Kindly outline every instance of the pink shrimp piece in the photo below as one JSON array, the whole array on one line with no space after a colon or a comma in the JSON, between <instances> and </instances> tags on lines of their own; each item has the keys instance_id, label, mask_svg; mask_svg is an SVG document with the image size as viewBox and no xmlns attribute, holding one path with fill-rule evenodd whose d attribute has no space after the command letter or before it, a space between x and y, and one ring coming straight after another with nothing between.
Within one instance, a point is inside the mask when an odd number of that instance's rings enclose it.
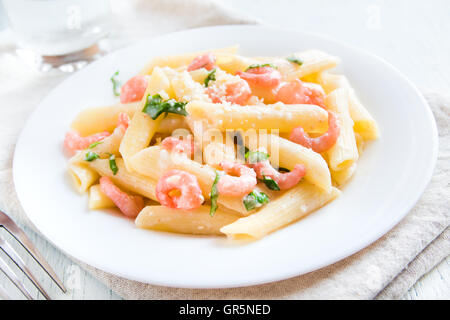
<instances>
[{"instance_id":1,"label":"pink shrimp piece","mask_svg":"<svg viewBox=\"0 0 450 320\"><path fill-rule=\"evenodd\" d=\"M161 143L161 146L165 149L169 151L175 151L173 152L183 153L189 156L190 158L193 154L194 150L194 141L192 137L193 136L189 136L185 139L181 140L175 137L168 137L164 139Z\"/></svg>"},{"instance_id":2,"label":"pink shrimp piece","mask_svg":"<svg viewBox=\"0 0 450 320\"><path fill-rule=\"evenodd\" d=\"M237 197L246 195L252 191L257 183L255 171L253 169L241 164L229 161L225 161L220 163L220 168L228 174L222 175L219 180L217 185L219 193L220 194L228 196L233 196Z\"/></svg>"},{"instance_id":3,"label":"pink shrimp piece","mask_svg":"<svg viewBox=\"0 0 450 320\"><path fill-rule=\"evenodd\" d=\"M188 210L200 207L204 201L197 177L185 171L174 169L169 171L168 171L161 176L157 183L156 190L156 196L161 205L171 208Z\"/></svg>"},{"instance_id":4,"label":"pink shrimp piece","mask_svg":"<svg viewBox=\"0 0 450 320\"><path fill-rule=\"evenodd\" d=\"M128 103L137 101L141 100L144 95L147 88L148 81L148 77L143 75L138 75L131 78L121 87L120 102L123 103Z\"/></svg>"},{"instance_id":5,"label":"pink shrimp piece","mask_svg":"<svg viewBox=\"0 0 450 320\"><path fill-rule=\"evenodd\" d=\"M244 72L239 71L235 74L248 82L251 87L261 87L265 88L270 89L277 87L281 82L281 77L282 79L281 73L277 70L269 66L264 67L259 67L250 69Z\"/></svg>"},{"instance_id":6,"label":"pink shrimp piece","mask_svg":"<svg viewBox=\"0 0 450 320\"><path fill-rule=\"evenodd\" d=\"M277 183L281 190L289 189L293 187L299 183L306 173L306 169L304 165L300 164L296 164L291 172L281 173L273 168L268 160L254 163L252 166L256 173L259 179L263 179L263 175L271 178Z\"/></svg>"},{"instance_id":7,"label":"pink shrimp piece","mask_svg":"<svg viewBox=\"0 0 450 320\"><path fill-rule=\"evenodd\" d=\"M72 153L78 150L82 150L87 148L93 143L100 141L104 139L110 135L110 133L106 131L104 132L98 133L85 137L81 137L78 132L72 130L67 132L64 140L64 145L66 149Z\"/></svg>"},{"instance_id":8,"label":"pink shrimp piece","mask_svg":"<svg viewBox=\"0 0 450 320\"><path fill-rule=\"evenodd\" d=\"M275 99L282 102L286 104L311 104L319 106L325 109L324 98L323 94L319 91L315 89L304 86L300 80L294 80L294 81L282 83L278 88L275 95Z\"/></svg>"},{"instance_id":9,"label":"pink shrimp piece","mask_svg":"<svg viewBox=\"0 0 450 320\"><path fill-rule=\"evenodd\" d=\"M311 138L303 129L302 127L298 127L294 129L291 133L289 138L290 140L303 146L309 148L318 153L321 153L331 148L336 142L339 136L340 132L340 127L339 122L336 115L332 112L328 111L328 128L327 132L320 136L315 138Z\"/></svg>"},{"instance_id":10,"label":"pink shrimp piece","mask_svg":"<svg viewBox=\"0 0 450 320\"><path fill-rule=\"evenodd\" d=\"M245 72L237 72L236 74L246 81L249 85L251 89L252 94L260 98L264 99L264 103L272 103L276 101L275 97L277 89L281 82L281 73L277 70L271 67L266 67L252 68Z\"/></svg>"},{"instance_id":11,"label":"pink shrimp piece","mask_svg":"<svg viewBox=\"0 0 450 320\"><path fill-rule=\"evenodd\" d=\"M215 66L216 58L214 54L210 52L202 55L200 55L193 59L191 63L188 66L187 71L191 71L196 70L201 68L205 68L207 70L212 70Z\"/></svg>"},{"instance_id":12,"label":"pink shrimp piece","mask_svg":"<svg viewBox=\"0 0 450 320\"><path fill-rule=\"evenodd\" d=\"M123 112L120 112L118 116L118 123L117 127L119 127L123 129L125 131L128 127L130 122L130 118L127 113Z\"/></svg>"},{"instance_id":13,"label":"pink shrimp piece","mask_svg":"<svg viewBox=\"0 0 450 320\"><path fill-rule=\"evenodd\" d=\"M114 184L109 177L104 176L100 178L100 186L101 190L107 197L111 199L124 215L130 218L135 218L144 207L144 199L140 196L130 195L123 191Z\"/></svg>"},{"instance_id":14,"label":"pink shrimp piece","mask_svg":"<svg viewBox=\"0 0 450 320\"><path fill-rule=\"evenodd\" d=\"M246 105L247 102L252 95L249 85L244 81L235 82L226 84L225 90L219 88L215 86L211 86L206 89L207 93L213 102L216 103L228 102L241 105Z\"/></svg>"}]
</instances>

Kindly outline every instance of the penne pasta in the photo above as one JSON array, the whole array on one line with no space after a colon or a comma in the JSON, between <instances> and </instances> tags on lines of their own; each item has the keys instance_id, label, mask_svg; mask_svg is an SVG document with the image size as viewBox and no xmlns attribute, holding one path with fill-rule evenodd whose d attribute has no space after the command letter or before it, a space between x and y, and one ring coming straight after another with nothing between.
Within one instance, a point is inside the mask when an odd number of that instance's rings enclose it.
<instances>
[{"instance_id":1,"label":"penne pasta","mask_svg":"<svg viewBox=\"0 0 450 320\"><path fill-rule=\"evenodd\" d=\"M107 131L112 132L117 126L119 114L123 112L128 114L132 118L137 109L140 107L141 102L134 102L130 103L122 104L121 103L109 106L105 106L85 109L78 114L71 124L71 128L79 133L80 135L85 136L91 135L100 132Z\"/></svg>"},{"instance_id":2,"label":"penne pasta","mask_svg":"<svg viewBox=\"0 0 450 320\"><path fill-rule=\"evenodd\" d=\"M187 66L195 57L201 54L208 52L212 52L216 54L220 54L222 53L229 54L233 54L237 52L238 46L232 46L228 47L214 50L208 50L185 54L155 57L150 60L141 71L139 74L144 75L148 74L152 74L155 67L169 67L174 69L179 68L183 66Z\"/></svg>"},{"instance_id":3,"label":"penne pasta","mask_svg":"<svg viewBox=\"0 0 450 320\"><path fill-rule=\"evenodd\" d=\"M257 212L247 217L242 218L232 223L221 228L220 231L233 238L249 238L258 239L303 217L334 199L340 194L339 190L333 187L328 193L325 193L315 186L307 182L301 182L299 185L287 191L282 195L269 203Z\"/></svg>"},{"instance_id":4,"label":"penne pasta","mask_svg":"<svg viewBox=\"0 0 450 320\"><path fill-rule=\"evenodd\" d=\"M129 159L138 152L148 146L152 138L156 132L161 122L163 117L160 116L154 120L147 114L143 112L136 112L133 117L122 141L119 150L124 160L125 165L129 171L133 171L129 163ZM147 101L147 96L157 94L168 95L167 92L173 91L169 80L161 68L155 68L148 82L148 86L141 103L139 110L143 110Z\"/></svg>"},{"instance_id":5,"label":"penne pasta","mask_svg":"<svg viewBox=\"0 0 450 320\"><path fill-rule=\"evenodd\" d=\"M305 147L273 134L264 134L260 133L258 136L258 147L265 147L269 152L272 165L286 168L292 170L296 164L303 164L306 168L306 174L304 178L324 191L329 192L331 188L331 176L326 161L321 156L321 155ZM250 145L247 143L247 139L244 139L246 146L252 149Z\"/></svg>"},{"instance_id":6,"label":"penne pasta","mask_svg":"<svg viewBox=\"0 0 450 320\"><path fill-rule=\"evenodd\" d=\"M110 198L109 198L102 192L99 184L98 184L91 186L89 190L89 200L88 205L89 209L94 210L108 208L113 208L116 206L115 205Z\"/></svg>"},{"instance_id":7,"label":"penne pasta","mask_svg":"<svg viewBox=\"0 0 450 320\"><path fill-rule=\"evenodd\" d=\"M335 181L338 186L344 185L346 183L352 178L355 172L357 167L357 163L353 163L349 168L343 169L339 171L335 171L331 170L331 174L333 181Z\"/></svg>"},{"instance_id":8,"label":"penne pasta","mask_svg":"<svg viewBox=\"0 0 450 320\"><path fill-rule=\"evenodd\" d=\"M290 132L295 128L299 126L303 127L305 131L319 133L326 131L328 118L327 113L324 109L314 105L285 105L281 103L270 105L264 105L244 106L221 104L215 104L199 101L192 101L185 107L193 120L200 119L206 119L209 126L220 130L235 129L245 130L252 129L279 129L280 132Z\"/></svg>"},{"instance_id":9,"label":"penne pasta","mask_svg":"<svg viewBox=\"0 0 450 320\"><path fill-rule=\"evenodd\" d=\"M101 176L106 176L110 178L116 184L120 187L130 191L144 196L150 199L157 201L156 194L155 195L156 182L155 180L137 173L130 173L125 167L123 159L118 158L120 159L116 159L116 163L118 170L116 174L114 174L110 167L109 161L106 159L99 159L89 162L89 167L97 172Z\"/></svg>"},{"instance_id":10,"label":"penne pasta","mask_svg":"<svg viewBox=\"0 0 450 320\"><path fill-rule=\"evenodd\" d=\"M324 71L336 67L339 62L339 58L336 57L319 50L306 50L308 51L298 52L282 58L262 57L257 58L260 62L267 63L271 63L277 67L285 79L289 81L306 77L310 75ZM300 64L289 61L288 58L294 58L301 63Z\"/></svg>"},{"instance_id":11,"label":"penne pasta","mask_svg":"<svg viewBox=\"0 0 450 320\"><path fill-rule=\"evenodd\" d=\"M183 155L178 155L174 153L170 153L158 146L151 146L139 152L132 158L131 163L134 171L145 176L151 177L158 180L164 172L173 169L183 170L196 176L204 198L209 200L211 190L215 177L215 173L214 169L206 165L201 164L188 158ZM227 197L219 195L218 202L221 205L245 215L247 211L242 204L242 198L231 197Z\"/></svg>"},{"instance_id":12,"label":"penne pasta","mask_svg":"<svg viewBox=\"0 0 450 320\"><path fill-rule=\"evenodd\" d=\"M118 208L127 218L135 218L136 227L147 229L195 235L226 235L231 238L258 239L301 218L336 198L341 193L335 186L341 186L348 182L354 175L366 141L378 138L379 134L376 122L359 100L346 77L328 73L339 63L339 58L315 49L277 57L248 57L237 54L237 46L227 48L152 58L141 71L139 76L132 77L121 88L120 101L137 101L82 110L70 125L75 132L69 132L64 139L64 147L75 155L68 160L68 171L78 192L89 192L89 209ZM127 127L121 113L126 113L131 119ZM115 92L118 84L112 78Z\"/></svg>"},{"instance_id":13,"label":"penne pasta","mask_svg":"<svg viewBox=\"0 0 450 320\"><path fill-rule=\"evenodd\" d=\"M250 65L258 63L258 60L234 54L222 53L224 54L217 55L217 64L219 68L231 74L234 74L239 71L245 71Z\"/></svg>"},{"instance_id":14,"label":"penne pasta","mask_svg":"<svg viewBox=\"0 0 450 320\"><path fill-rule=\"evenodd\" d=\"M112 154L118 156L120 155L119 150L120 145L124 135L124 130L118 129L113 131L113 133L97 144L87 149L82 151L78 151L69 161L69 163L84 163L86 155L89 152L96 153L99 157L104 158L108 158Z\"/></svg>"},{"instance_id":15,"label":"penne pasta","mask_svg":"<svg viewBox=\"0 0 450 320\"><path fill-rule=\"evenodd\" d=\"M361 103L346 77L342 75L337 75L326 72L321 72L318 78L319 82L328 94L329 93L336 89L341 88L347 89L349 94L349 107L350 115L354 123L353 127L355 132L360 134L365 140L371 140L379 138L379 130L376 122L367 110Z\"/></svg>"},{"instance_id":16,"label":"penne pasta","mask_svg":"<svg viewBox=\"0 0 450 320\"><path fill-rule=\"evenodd\" d=\"M86 136L100 132L107 131L111 132L116 128L118 121L118 115L123 112L127 113L130 118L132 118L141 105L141 102L132 102L132 103L112 105L103 107L89 108L80 112L72 123L71 128L76 131L82 136ZM184 117L176 114L169 114L162 119L157 131L161 133L170 133L179 128L183 128L187 129L188 127Z\"/></svg>"},{"instance_id":17,"label":"penne pasta","mask_svg":"<svg viewBox=\"0 0 450 320\"><path fill-rule=\"evenodd\" d=\"M74 187L78 192L83 193L87 191L91 185L92 185L98 180L99 176L95 171L89 168L86 164L80 163L69 163L68 170L69 175L72 179Z\"/></svg>"},{"instance_id":18,"label":"penne pasta","mask_svg":"<svg viewBox=\"0 0 450 320\"><path fill-rule=\"evenodd\" d=\"M355 136L353 129L353 121L350 116L349 111L349 105L348 90L341 88L333 91L327 95L325 102L329 110L334 112L339 117L340 129L340 134L335 144L326 152L328 157L329 165L332 170L339 171L347 168L353 165L359 156Z\"/></svg>"},{"instance_id":19,"label":"penne pasta","mask_svg":"<svg viewBox=\"0 0 450 320\"><path fill-rule=\"evenodd\" d=\"M239 216L220 210L217 210L212 218L210 215L210 207L205 205L193 210L181 210L173 209L162 206L147 206L141 211L135 221L136 226L141 228L185 234L208 235L224 235L219 231L222 227L235 221L239 218Z\"/></svg>"}]
</instances>

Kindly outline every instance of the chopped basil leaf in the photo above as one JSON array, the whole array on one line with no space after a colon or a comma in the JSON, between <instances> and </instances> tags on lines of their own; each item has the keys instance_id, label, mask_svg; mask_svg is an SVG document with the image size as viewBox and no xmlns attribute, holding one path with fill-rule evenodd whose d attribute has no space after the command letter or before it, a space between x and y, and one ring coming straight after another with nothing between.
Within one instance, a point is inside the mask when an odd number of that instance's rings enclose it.
<instances>
[{"instance_id":1,"label":"chopped basil leaf","mask_svg":"<svg viewBox=\"0 0 450 320\"><path fill-rule=\"evenodd\" d=\"M300 67L303 63L304 62L300 59L294 56L291 56L285 59L288 60L290 62L298 64Z\"/></svg>"},{"instance_id":2,"label":"chopped basil leaf","mask_svg":"<svg viewBox=\"0 0 450 320\"><path fill-rule=\"evenodd\" d=\"M216 79L215 72L216 74L216 69L214 69L210 71L204 81L205 86L208 87L210 81L215 81Z\"/></svg>"},{"instance_id":3,"label":"chopped basil leaf","mask_svg":"<svg viewBox=\"0 0 450 320\"><path fill-rule=\"evenodd\" d=\"M213 217L218 207L217 202L217 201L219 194L217 185L220 178L220 176L218 172L216 170L215 175L216 173L215 179L212 186L210 195L211 201L210 216Z\"/></svg>"},{"instance_id":4,"label":"chopped basil leaf","mask_svg":"<svg viewBox=\"0 0 450 320\"><path fill-rule=\"evenodd\" d=\"M263 179L262 180L267 187L271 190L280 191L280 187L278 185L276 181L275 182L272 178L263 175Z\"/></svg>"},{"instance_id":5,"label":"chopped basil leaf","mask_svg":"<svg viewBox=\"0 0 450 320\"><path fill-rule=\"evenodd\" d=\"M89 145L88 149L91 149L104 142L102 141L99 141L95 142Z\"/></svg>"},{"instance_id":6,"label":"chopped basil leaf","mask_svg":"<svg viewBox=\"0 0 450 320\"><path fill-rule=\"evenodd\" d=\"M244 206L248 212L254 209L263 205L264 204L269 202L269 198L268 197L265 193L255 190L254 189L251 193L244 197L243 202Z\"/></svg>"},{"instance_id":7,"label":"chopped basil leaf","mask_svg":"<svg viewBox=\"0 0 450 320\"><path fill-rule=\"evenodd\" d=\"M119 87L120 89L120 82L117 78L119 74L119 71L116 71L110 79L113 85L113 92L115 96L120 96Z\"/></svg>"},{"instance_id":8,"label":"chopped basil leaf","mask_svg":"<svg viewBox=\"0 0 450 320\"><path fill-rule=\"evenodd\" d=\"M278 68L274 65L270 63L265 63L267 64L253 64L247 67L248 68L244 71L247 71L254 68L270 67L276 69Z\"/></svg>"},{"instance_id":9,"label":"chopped basil leaf","mask_svg":"<svg viewBox=\"0 0 450 320\"><path fill-rule=\"evenodd\" d=\"M100 158L100 157L97 153L90 151L85 154L85 159L83 160L90 162L96 159Z\"/></svg>"},{"instance_id":10,"label":"chopped basil leaf","mask_svg":"<svg viewBox=\"0 0 450 320\"><path fill-rule=\"evenodd\" d=\"M282 167L279 167L278 170L280 172L290 172L290 170L286 168Z\"/></svg>"},{"instance_id":11,"label":"chopped basil leaf","mask_svg":"<svg viewBox=\"0 0 450 320\"><path fill-rule=\"evenodd\" d=\"M159 94L152 95L154 96L148 95L147 100L145 105L142 111L150 116L154 121L163 113L170 113L179 114L185 116L189 115L188 114L185 109L187 102L178 102L174 99L164 100L162 98Z\"/></svg>"},{"instance_id":12,"label":"chopped basil leaf","mask_svg":"<svg viewBox=\"0 0 450 320\"><path fill-rule=\"evenodd\" d=\"M114 154L111 154L109 158L109 164L110 168L114 175L116 175L119 169L118 168L116 163L116 159Z\"/></svg>"},{"instance_id":13,"label":"chopped basil leaf","mask_svg":"<svg viewBox=\"0 0 450 320\"><path fill-rule=\"evenodd\" d=\"M266 153L258 151L247 151L245 155L245 159L250 163L252 164L263 161L269 159L269 155Z\"/></svg>"}]
</instances>

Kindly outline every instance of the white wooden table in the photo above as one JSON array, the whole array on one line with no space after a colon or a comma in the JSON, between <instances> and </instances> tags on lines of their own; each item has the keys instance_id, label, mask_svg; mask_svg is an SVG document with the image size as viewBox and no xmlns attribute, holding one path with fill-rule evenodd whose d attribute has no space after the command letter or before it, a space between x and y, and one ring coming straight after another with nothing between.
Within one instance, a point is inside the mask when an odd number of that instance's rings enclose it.
<instances>
[{"instance_id":1,"label":"white wooden table","mask_svg":"<svg viewBox=\"0 0 450 320\"><path fill-rule=\"evenodd\" d=\"M450 1L444 0L417 1L403 0L392 1L384 0L345 0L339 1L327 0L305 1L283 0L218 0L240 12L254 16L269 24L325 34L332 37L369 50L382 57L397 67L422 89L446 92L450 92L450 60L447 55L450 50ZM116 294L75 264L61 252L28 228L24 228L48 261L55 269L69 289L68 294L62 294L50 280L27 258L28 263L39 277L46 280L42 283L54 299L120 299ZM408 299L450 299L450 258L448 257L415 284L403 298ZM0 284L10 292L16 291L0 273ZM4 232L0 230L1 236L7 236ZM13 297L21 298L19 293ZM266 39L269 46L271 39Z\"/></svg>"}]
</instances>

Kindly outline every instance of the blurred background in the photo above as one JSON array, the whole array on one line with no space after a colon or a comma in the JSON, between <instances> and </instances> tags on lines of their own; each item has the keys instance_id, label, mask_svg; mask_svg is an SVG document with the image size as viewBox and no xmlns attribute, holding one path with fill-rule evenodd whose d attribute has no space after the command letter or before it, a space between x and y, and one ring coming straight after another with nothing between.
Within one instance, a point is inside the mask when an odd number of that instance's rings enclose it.
<instances>
[{"instance_id":1,"label":"blurred background","mask_svg":"<svg viewBox=\"0 0 450 320\"><path fill-rule=\"evenodd\" d=\"M305 1L299 0L215 0L242 17L249 17L261 23L297 29L322 34L368 50L387 60L398 68L420 87L431 90L448 91L450 87L450 60L447 55L450 50L450 0L432 0L428 1L412 0L342 0L338 1L328 0ZM5 6L16 29L15 41L26 43L40 42L36 37L52 25L64 25L76 35L78 23L86 27L85 21L77 21L77 14L82 13L81 17L87 21L94 18L89 30L83 29L85 43L93 42L107 34L111 41L101 49L112 50L147 36L158 35L152 28L139 28L161 2L152 0L95 0L59 0L55 1L41 0L0 0L0 54L6 37L11 39L11 32L7 31L8 25L5 12ZM32 10L20 10L23 2L39 3L40 7ZM66 37L66 41L76 48L83 44ZM193 27L203 25L197 22L194 14L190 23ZM185 4L188 11L190 1L176 1L175 5ZM64 52L61 48L47 48L53 53ZM67 16L66 20L57 21L58 17ZM55 3L65 4L58 9Z\"/></svg>"}]
</instances>

